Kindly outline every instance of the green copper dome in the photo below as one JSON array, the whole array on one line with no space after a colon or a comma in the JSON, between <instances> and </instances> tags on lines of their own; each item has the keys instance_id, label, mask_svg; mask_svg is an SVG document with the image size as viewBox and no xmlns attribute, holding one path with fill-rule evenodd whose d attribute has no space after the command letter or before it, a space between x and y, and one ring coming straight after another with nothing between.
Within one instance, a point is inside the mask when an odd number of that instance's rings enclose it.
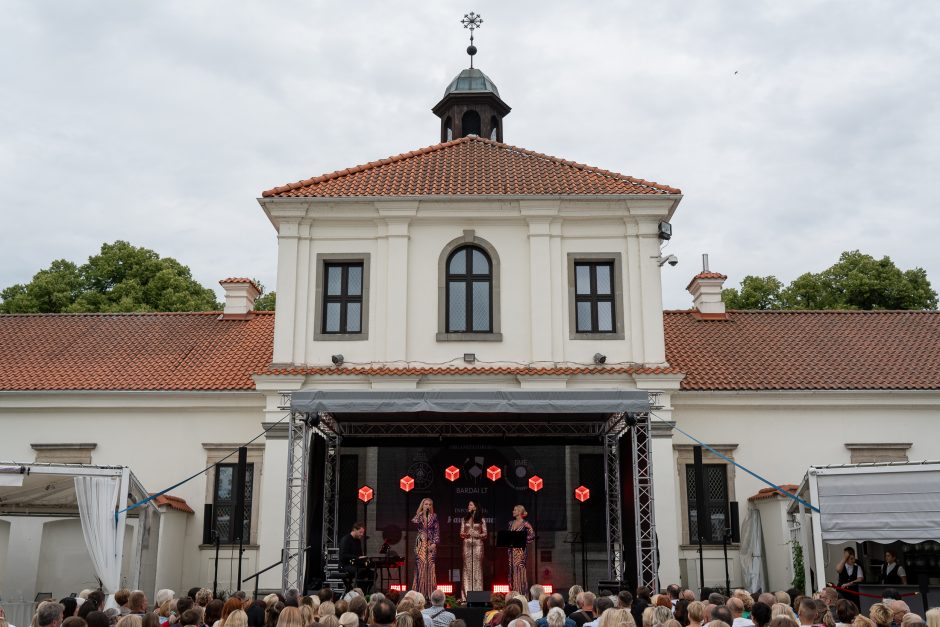
<instances>
[{"instance_id":1,"label":"green copper dome","mask_svg":"<svg viewBox=\"0 0 940 627\"><path fill-rule=\"evenodd\" d=\"M462 70L446 88L444 96L454 93L491 92L498 97L499 93L495 83L479 69L471 68Z\"/></svg>"}]
</instances>

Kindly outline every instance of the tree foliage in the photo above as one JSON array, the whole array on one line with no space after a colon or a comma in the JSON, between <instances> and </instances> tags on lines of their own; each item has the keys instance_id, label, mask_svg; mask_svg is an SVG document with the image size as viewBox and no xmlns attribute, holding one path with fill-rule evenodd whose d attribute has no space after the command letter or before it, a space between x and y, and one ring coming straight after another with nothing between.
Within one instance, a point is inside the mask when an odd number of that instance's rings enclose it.
<instances>
[{"instance_id":1,"label":"tree foliage","mask_svg":"<svg viewBox=\"0 0 940 627\"><path fill-rule=\"evenodd\" d=\"M276 291L266 292L265 287L262 282L255 278L253 280L259 288L262 294L257 298L255 300L253 309L256 311L274 311L276 303Z\"/></svg>"},{"instance_id":2,"label":"tree foliage","mask_svg":"<svg viewBox=\"0 0 940 627\"><path fill-rule=\"evenodd\" d=\"M818 273L806 273L796 278L786 287L774 276L745 276L739 289L731 288L723 290L722 298L730 309L783 309L796 310L819 309L874 310L933 310L937 308L938 298L922 268L901 271L887 255L880 260L856 250L843 252L838 261L832 266Z\"/></svg>"},{"instance_id":3,"label":"tree foliage","mask_svg":"<svg viewBox=\"0 0 940 627\"><path fill-rule=\"evenodd\" d=\"M0 313L71 313L94 312L139 312L158 311L171 312L216 310L220 308L213 291L204 287L194 280L188 267L169 257L161 257L154 251L119 240L111 244L103 244L99 253L90 257L81 267L67 260L54 260L49 267L38 271L29 283L14 285L0 291Z\"/></svg>"}]
</instances>

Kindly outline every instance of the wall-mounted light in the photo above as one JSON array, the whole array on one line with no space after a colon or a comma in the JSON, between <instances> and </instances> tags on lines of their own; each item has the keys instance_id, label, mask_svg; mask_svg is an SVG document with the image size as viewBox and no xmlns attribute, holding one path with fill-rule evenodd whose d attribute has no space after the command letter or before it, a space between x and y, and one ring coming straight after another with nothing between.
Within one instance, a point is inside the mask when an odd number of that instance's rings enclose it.
<instances>
[{"instance_id":1,"label":"wall-mounted light","mask_svg":"<svg viewBox=\"0 0 940 627\"><path fill-rule=\"evenodd\" d=\"M331 356L331 358L332 363L336 366L341 366L344 362L344 356L341 354L335 354Z\"/></svg>"},{"instance_id":2,"label":"wall-mounted light","mask_svg":"<svg viewBox=\"0 0 940 627\"><path fill-rule=\"evenodd\" d=\"M595 353L593 357L593 360L595 364L601 365L606 363L607 357L607 356L600 353Z\"/></svg>"}]
</instances>

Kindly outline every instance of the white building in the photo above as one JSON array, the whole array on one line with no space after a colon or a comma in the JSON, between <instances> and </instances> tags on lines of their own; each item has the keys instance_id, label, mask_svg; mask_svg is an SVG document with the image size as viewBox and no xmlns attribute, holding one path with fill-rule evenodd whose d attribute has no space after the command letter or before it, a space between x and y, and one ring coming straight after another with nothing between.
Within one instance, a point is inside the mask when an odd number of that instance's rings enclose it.
<instances>
[{"instance_id":1,"label":"white building","mask_svg":"<svg viewBox=\"0 0 940 627\"><path fill-rule=\"evenodd\" d=\"M257 290L247 279L227 279L224 313L0 316L0 461L50 461L129 466L148 491L160 491L220 459L267 428L248 448L251 487L244 574L278 562L283 547L287 444L281 393L303 390L536 390L541 391L646 390L662 392L653 421L653 464L660 581L698 586L698 553L689 532L691 441L675 426L774 483L796 483L810 464L935 458L940 424L940 314L920 312L726 312L719 296L724 276L706 271L691 279L692 309L663 312L660 277L661 223L668 223L683 197L678 189L502 144L507 108L490 80L478 70L463 71L434 110L441 119L441 144L269 190L258 201L278 234L277 312L252 312ZM29 599L43 590L58 598L89 586L95 577L80 552L48 549L82 544L78 521L60 522L40 494L33 497L40 523L17 516L0 517L0 597ZM204 504L212 504L224 538L230 538L232 459L172 491L160 507L172 510L156 560L155 588L183 590L212 581L216 552L204 532ZM728 501L746 501L766 485L720 458L705 454L708 500L718 530ZM792 576L784 505L768 508L771 497L752 502L762 512L770 589L787 588ZM569 559L564 532L580 528L570 504L547 543L538 579L562 587L578 577L579 559ZM385 465L381 445L350 448L346 468L362 484L381 485ZM575 444L556 449L565 461L557 489L566 499L590 469L577 460L598 450ZM705 585L724 584L724 562L717 530L705 549ZM236 549L223 543L218 562L221 587L234 588ZM607 556L600 545L588 545L588 581L606 578ZM743 583L736 544L729 550L732 585ZM281 572L276 567L261 577L260 588L279 588ZM376 538L380 501L365 513ZM352 496L344 520L360 516ZM499 510L495 519L501 529L509 515ZM406 554L403 540L391 542Z\"/></svg>"}]
</instances>

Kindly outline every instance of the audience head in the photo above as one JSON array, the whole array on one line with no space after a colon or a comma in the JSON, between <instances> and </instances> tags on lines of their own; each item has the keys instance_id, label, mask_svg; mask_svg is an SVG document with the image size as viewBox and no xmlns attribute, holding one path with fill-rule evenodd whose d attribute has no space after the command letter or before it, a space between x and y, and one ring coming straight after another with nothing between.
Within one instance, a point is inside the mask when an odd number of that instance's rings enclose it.
<instances>
[{"instance_id":1,"label":"audience head","mask_svg":"<svg viewBox=\"0 0 940 627\"><path fill-rule=\"evenodd\" d=\"M632 614L629 610L621 608L610 608L603 612L599 620L598 627L636 627Z\"/></svg>"},{"instance_id":2,"label":"audience head","mask_svg":"<svg viewBox=\"0 0 940 627\"><path fill-rule=\"evenodd\" d=\"M613 601L607 596L602 596L597 598L594 606L595 614L600 617L606 610L613 608Z\"/></svg>"},{"instance_id":3,"label":"audience head","mask_svg":"<svg viewBox=\"0 0 940 627\"><path fill-rule=\"evenodd\" d=\"M751 619L755 624L756 627L766 627L771 622L772 614L771 605L768 604L762 601L758 601L753 606L751 610Z\"/></svg>"},{"instance_id":4,"label":"audience head","mask_svg":"<svg viewBox=\"0 0 940 627\"><path fill-rule=\"evenodd\" d=\"M500 625L503 627L508 627L509 623L522 615L523 611L516 600L513 599L508 602L502 614Z\"/></svg>"},{"instance_id":5,"label":"audience head","mask_svg":"<svg viewBox=\"0 0 940 627\"><path fill-rule=\"evenodd\" d=\"M700 625L703 623L705 615L705 604L700 601L696 601L689 604L687 608L687 615L691 623L692 622Z\"/></svg>"},{"instance_id":6,"label":"audience head","mask_svg":"<svg viewBox=\"0 0 940 627\"><path fill-rule=\"evenodd\" d=\"M723 605L726 601L725 597L719 593L715 592L711 592L708 597L708 603L714 605Z\"/></svg>"},{"instance_id":7,"label":"audience head","mask_svg":"<svg viewBox=\"0 0 940 627\"><path fill-rule=\"evenodd\" d=\"M625 590L621 590L617 595L618 601L618 606L621 608L631 608L633 603L633 595L629 592Z\"/></svg>"},{"instance_id":8,"label":"audience head","mask_svg":"<svg viewBox=\"0 0 940 627\"><path fill-rule=\"evenodd\" d=\"M798 627L799 625L798 621L784 614L782 614L773 618L770 623L768 627Z\"/></svg>"},{"instance_id":9,"label":"audience head","mask_svg":"<svg viewBox=\"0 0 940 627\"><path fill-rule=\"evenodd\" d=\"M874 622L870 619L861 614L859 614L852 623L852 627L876 627Z\"/></svg>"},{"instance_id":10,"label":"audience head","mask_svg":"<svg viewBox=\"0 0 940 627\"><path fill-rule=\"evenodd\" d=\"M202 625L202 615L199 609L193 607L183 612L180 616L180 625L183 627L188 627L192 626L197 627ZM93 627L90 624L89 627Z\"/></svg>"},{"instance_id":11,"label":"audience head","mask_svg":"<svg viewBox=\"0 0 940 627\"><path fill-rule=\"evenodd\" d=\"M940 627L940 608L932 608L926 612L926 622L929 627Z\"/></svg>"},{"instance_id":12,"label":"audience head","mask_svg":"<svg viewBox=\"0 0 940 627\"><path fill-rule=\"evenodd\" d=\"M583 588L578 585L574 585L569 588L568 595L568 604L573 605L577 605L577 596L583 592Z\"/></svg>"},{"instance_id":13,"label":"audience head","mask_svg":"<svg viewBox=\"0 0 940 627\"><path fill-rule=\"evenodd\" d=\"M98 611L96 612L92 612L85 617L86 624L90 627L110 627L110 619L106 613Z\"/></svg>"},{"instance_id":14,"label":"audience head","mask_svg":"<svg viewBox=\"0 0 940 627\"><path fill-rule=\"evenodd\" d=\"M443 591L439 589L435 589L430 596L430 602L433 607L443 607L446 599L446 595Z\"/></svg>"},{"instance_id":15,"label":"audience head","mask_svg":"<svg viewBox=\"0 0 940 627\"><path fill-rule=\"evenodd\" d=\"M211 599L208 603L205 609L204 622L211 627L217 621L221 619L224 605L223 601L219 599Z\"/></svg>"},{"instance_id":16,"label":"audience head","mask_svg":"<svg viewBox=\"0 0 940 627\"><path fill-rule=\"evenodd\" d=\"M206 588L202 588L197 591L195 598L196 604L204 608L213 600L213 596L211 590Z\"/></svg>"},{"instance_id":17,"label":"audience head","mask_svg":"<svg viewBox=\"0 0 940 627\"><path fill-rule=\"evenodd\" d=\"M737 597L730 597L726 602L725 607L730 611L732 618L738 618L743 616L744 610L744 605L741 599Z\"/></svg>"},{"instance_id":18,"label":"audience head","mask_svg":"<svg viewBox=\"0 0 940 627\"><path fill-rule=\"evenodd\" d=\"M876 603L871 606L869 613L869 617L874 623L880 627L885 627L891 624L892 620L892 616L890 608L883 603Z\"/></svg>"},{"instance_id":19,"label":"audience head","mask_svg":"<svg viewBox=\"0 0 940 627\"><path fill-rule=\"evenodd\" d=\"M589 591L585 591L579 596L581 600L580 605L583 609L589 610L593 609L596 598L594 594Z\"/></svg>"},{"instance_id":20,"label":"audience head","mask_svg":"<svg viewBox=\"0 0 940 627\"><path fill-rule=\"evenodd\" d=\"M132 614L142 614L146 612L148 608L148 600L146 594L140 590L133 590L129 596L127 606L129 610Z\"/></svg>"},{"instance_id":21,"label":"audience head","mask_svg":"<svg viewBox=\"0 0 940 627\"><path fill-rule=\"evenodd\" d=\"M549 627L564 627L566 617L562 608L555 606L550 608L546 617L546 621Z\"/></svg>"},{"instance_id":22,"label":"audience head","mask_svg":"<svg viewBox=\"0 0 940 627\"><path fill-rule=\"evenodd\" d=\"M374 603L372 609L373 623L379 625L391 625L395 620L396 609L394 604L388 599L380 599Z\"/></svg>"},{"instance_id":23,"label":"audience head","mask_svg":"<svg viewBox=\"0 0 940 627\"><path fill-rule=\"evenodd\" d=\"M63 623L63 608L58 602L42 602L37 609L36 616L38 627L57 627Z\"/></svg>"}]
</instances>

